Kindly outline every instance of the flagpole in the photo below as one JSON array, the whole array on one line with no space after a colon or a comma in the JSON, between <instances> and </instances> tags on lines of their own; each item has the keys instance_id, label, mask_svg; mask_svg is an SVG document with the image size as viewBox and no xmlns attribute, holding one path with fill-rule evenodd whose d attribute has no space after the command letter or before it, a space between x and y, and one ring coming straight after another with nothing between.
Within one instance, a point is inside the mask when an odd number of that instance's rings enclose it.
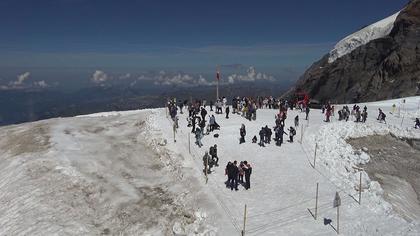
<instances>
[{"instance_id":1,"label":"flagpole","mask_svg":"<svg viewBox=\"0 0 420 236\"><path fill-rule=\"evenodd\" d=\"M216 80L217 78L216 93L216 102L219 98L219 87L220 73L219 66L217 69L217 76Z\"/></svg>"}]
</instances>

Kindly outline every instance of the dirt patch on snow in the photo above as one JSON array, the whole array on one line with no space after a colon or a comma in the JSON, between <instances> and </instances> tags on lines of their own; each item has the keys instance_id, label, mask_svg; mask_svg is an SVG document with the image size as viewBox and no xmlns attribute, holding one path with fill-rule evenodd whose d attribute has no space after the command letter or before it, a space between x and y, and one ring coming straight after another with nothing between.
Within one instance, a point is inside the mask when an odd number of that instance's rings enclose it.
<instances>
[{"instance_id":1,"label":"dirt patch on snow","mask_svg":"<svg viewBox=\"0 0 420 236\"><path fill-rule=\"evenodd\" d=\"M357 152L362 151L366 152L370 157L370 161L363 167L371 179L379 182L384 190L384 196L386 200L392 204L394 209L402 216L409 221L420 219L420 152L417 147L418 140L405 140L399 139L391 135L375 135L365 137L347 140Z\"/></svg>"},{"instance_id":2,"label":"dirt patch on snow","mask_svg":"<svg viewBox=\"0 0 420 236\"><path fill-rule=\"evenodd\" d=\"M26 153L30 153L41 152L49 149L50 145L50 129L48 125L44 124L37 124L23 130L17 129L8 129L5 134L2 138L3 139L0 143L0 150L5 153L9 152L13 156L20 155Z\"/></svg>"}]
</instances>

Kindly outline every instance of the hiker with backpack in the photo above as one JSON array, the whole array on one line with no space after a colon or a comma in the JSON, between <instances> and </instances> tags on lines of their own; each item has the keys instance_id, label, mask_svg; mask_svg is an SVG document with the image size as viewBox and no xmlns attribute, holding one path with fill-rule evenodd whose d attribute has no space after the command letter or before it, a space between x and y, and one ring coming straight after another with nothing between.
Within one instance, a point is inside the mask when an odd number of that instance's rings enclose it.
<instances>
[{"instance_id":1,"label":"hiker with backpack","mask_svg":"<svg viewBox=\"0 0 420 236\"><path fill-rule=\"evenodd\" d=\"M382 123L382 120L386 125L386 119L385 121L386 116L384 112L379 108L378 109L379 112L377 120L381 123Z\"/></svg>"}]
</instances>

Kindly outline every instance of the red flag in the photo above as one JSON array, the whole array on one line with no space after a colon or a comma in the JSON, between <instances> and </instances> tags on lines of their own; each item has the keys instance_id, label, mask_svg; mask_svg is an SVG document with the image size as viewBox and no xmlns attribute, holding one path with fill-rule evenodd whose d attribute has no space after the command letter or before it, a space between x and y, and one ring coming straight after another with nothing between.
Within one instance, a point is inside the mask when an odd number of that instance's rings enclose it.
<instances>
[{"instance_id":1,"label":"red flag","mask_svg":"<svg viewBox=\"0 0 420 236\"><path fill-rule=\"evenodd\" d=\"M220 80L220 75L219 71L217 71L216 78L218 80Z\"/></svg>"}]
</instances>

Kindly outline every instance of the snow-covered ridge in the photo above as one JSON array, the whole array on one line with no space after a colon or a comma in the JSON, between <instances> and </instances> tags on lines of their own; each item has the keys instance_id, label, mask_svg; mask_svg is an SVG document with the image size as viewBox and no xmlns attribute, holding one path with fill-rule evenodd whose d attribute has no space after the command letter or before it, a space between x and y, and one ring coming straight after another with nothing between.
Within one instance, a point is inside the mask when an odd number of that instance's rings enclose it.
<instances>
[{"instance_id":1,"label":"snow-covered ridge","mask_svg":"<svg viewBox=\"0 0 420 236\"><path fill-rule=\"evenodd\" d=\"M400 11L386 18L364 28L348 36L340 41L335 45L334 49L330 51L330 55L328 61L330 63L334 62L336 59L341 57L351 52L360 46L364 45L373 40L387 36L391 31L393 27L395 21L400 12Z\"/></svg>"}]
</instances>

